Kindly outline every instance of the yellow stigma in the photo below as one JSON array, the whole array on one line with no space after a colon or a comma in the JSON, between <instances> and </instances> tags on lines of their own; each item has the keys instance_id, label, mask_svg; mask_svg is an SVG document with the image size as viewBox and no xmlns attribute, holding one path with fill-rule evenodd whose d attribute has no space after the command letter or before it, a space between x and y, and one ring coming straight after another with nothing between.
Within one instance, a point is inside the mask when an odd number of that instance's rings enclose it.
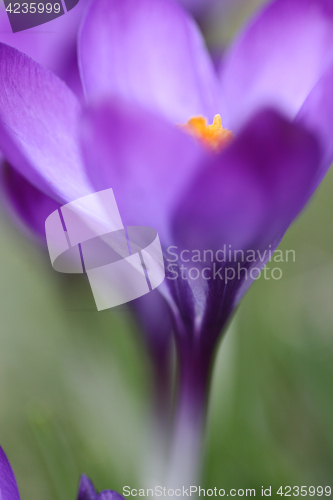
<instances>
[{"instance_id":1,"label":"yellow stigma","mask_svg":"<svg viewBox=\"0 0 333 500\"><path fill-rule=\"evenodd\" d=\"M201 116L197 116L192 118L185 124L181 126L184 130L197 139L206 147L211 150L218 152L230 143L233 138L232 132L222 127L221 117L218 113L215 117L212 125L208 125L207 119Z\"/></svg>"}]
</instances>

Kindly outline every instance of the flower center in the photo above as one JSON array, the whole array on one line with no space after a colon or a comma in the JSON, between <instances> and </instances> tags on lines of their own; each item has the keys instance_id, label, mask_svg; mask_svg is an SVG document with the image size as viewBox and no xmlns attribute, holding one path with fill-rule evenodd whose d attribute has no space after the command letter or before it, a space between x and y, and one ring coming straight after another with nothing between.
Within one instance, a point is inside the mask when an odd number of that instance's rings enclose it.
<instances>
[{"instance_id":1,"label":"flower center","mask_svg":"<svg viewBox=\"0 0 333 500\"><path fill-rule=\"evenodd\" d=\"M208 125L207 119L201 116L192 117L186 124L181 125L182 129L197 139L207 148L216 152L219 152L231 142L234 136L232 132L222 127L221 117L218 113L215 117L212 125Z\"/></svg>"}]
</instances>

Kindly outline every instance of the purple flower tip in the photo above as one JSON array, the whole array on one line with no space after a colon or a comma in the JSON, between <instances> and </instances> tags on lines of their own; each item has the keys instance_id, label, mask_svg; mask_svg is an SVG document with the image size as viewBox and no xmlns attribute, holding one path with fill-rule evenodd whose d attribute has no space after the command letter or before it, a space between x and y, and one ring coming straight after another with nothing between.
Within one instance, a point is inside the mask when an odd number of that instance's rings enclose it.
<instances>
[{"instance_id":1,"label":"purple flower tip","mask_svg":"<svg viewBox=\"0 0 333 500\"><path fill-rule=\"evenodd\" d=\"M0 446L0 496L1 500L20 500L19 492L14 474L10 464L7 457L4 452Z\"/></svg>"},{"instance_id":2,"label":"purple flower tip","mask_svg":"<svg viewBox=\"0 0 333 500\"><path fill-rule=\"evenodd\" d=\"M89 478L84 474L82 474L80 479L78 495L77 500L124 500L122 496L116 492L112 490L105 490L98 494L97 493L93 484Z\"/></svg>"},{"instance_id":3,"label":"purple flower tip","mask_svg":"<svg viewBox=\"0 0 333 500\"><path fill-rule=\"evenodd\" d=\"M79 484L79 488L77 500L95 500L97 496L97 494L93 485L89 478L84 474L82 474L80 480Z\"/></svg>"}]
</instances>

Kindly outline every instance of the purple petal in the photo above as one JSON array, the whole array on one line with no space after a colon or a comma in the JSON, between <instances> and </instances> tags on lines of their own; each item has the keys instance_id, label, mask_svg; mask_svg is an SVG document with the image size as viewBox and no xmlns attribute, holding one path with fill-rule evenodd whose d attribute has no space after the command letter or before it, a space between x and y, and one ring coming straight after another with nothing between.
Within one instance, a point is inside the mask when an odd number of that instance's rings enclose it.
<instances>
[{"instance_id":1,"label":"purple petal","mask_svg":"<svg viewBox=\"0 0 333 500\"><path fill-rule=\"evenodd\" d=\"M190 186L179 207L174 212L174 223L176 238L185 249L199 248L216 250L221 249L223 244L231 244L234 250L265 248L285 230L303 207L310 196L320 163L320 152L316 139L300 125L290 123L275 112L267 110L261 112L252 119L231 146L223 153L215 158Z\"/></svg>"},{"instance_id":2,"label":"purple petal","mask_svg":"<svg viewBox=\"0 0 333 500\"><path fill-rule=\"evenodd\" d=\"M186 123L192 115L202 115L211 120L215 114L221 112L220 108L219 87L213 66L199 31L191 18L181 7L171 0L95 0L87 14L79 39L79 56L84 89L88 99L109 95L120 96L162 114L173 122Z\"/></svg>"},{"instance_id":3,"label":"purple petal","mask_svg":"<svg viewBox=\"0 0 333 500\"><path fill-rule=\"evenodd\" d=\"M177 200L185 188L189 179L195 172L201 159L205 152L193 139L177 127L161 118L134 106L127 105L118 100L89 109L83 124L82 145L89 178L96 190L112 187L125 225L145 225L154 227L165 242L168 237L169 215Z\"/></svg>"},{"instance_id":4,"label":"purple petal","mask_svg":"<svg viewBox=\"0 0 333 500\"><path fill-rule=\"evenodd\" d=\"M2 448L0 446L0 496L1 500L20 500L19 492L14 474L10 464Z\"/></svg>"},{"instance_id":5,"label":"purple petal","mask_svg":"<svg viewBox=\"0 0 333 500\"><path fill-rule=\"evenodd\" d=\"M81 109L75 96L57 77L25 55L6 45L0 43L0 147L4 155L11 165L17 169L27 180L48 195L54 196L59 200L71 200L92 192L85 176L78 145L77 131Z\"/></svg>"},{"instance_id":6,"label":"purple petal","mask_svg":"<svg viewBox=\"0 0 333 500\"><path fill-rule=\"evenodd\" d=\"M0 15L0 41L18 49L31 57L35 60L55 73L62 79L66 81L73 78L72 73L77 73L78 71L76 63L73 58L76 53L76 43L78 27L84 8L87 4L87 0L80 0L79 4L71 12L56 19L48 26L47 31L41 30L40 26L24 31L16 33L12 33L7 14L5 10L1 8Z\"/></svg>"},{"instance_id":7,"label":"purple petal","mask_svg":"<svg viewBox=\"0 0 333 500\"><path fill-rule=\"evenodd\" d=\"M84 474L82 474L80 478L79 489L78 493L77 500L96 500L97 496L97 494L93 485L93 484L88 477Z\"/></svg>"},{"instance_id":8,"label":"purple petal","mask_svg":"<svg viewBox=\"0 0 333 500\"><path fill-rule=\"evenodd\" d=\"M223 64L221 77L224 97L227 109L227 125L235 130L257 110L264 106L275 107L286 114L290 118L294 118L310 92L333 59L333 2L329 0L275 0L251 23L235 42Z\"/></svg>"},{"instance_id":9,"label":"purple petal","mask_svg":"<svg viewBox=\"0 0 333 500\"><path fill-rule=\"evenodd\" d=\"M96 500L124 500L123 496L114 491L110 490L107 490L103 491L98 495Z\"/></svg>"},{"instance_id":10,"label":"purple petal","mask_svg":"<svg viewBox=\"0 0 333 500\"><path fill-rule=\"evenodd\" d=\"M45 220L50 214L61 206L58 202L48 196L28 182L25 178L8 165L5 165L2 177L4 191L10 201L11 209L14 209L14 215L18 216L20 220L24 222L32 232L45 241Z\"/></svg>"},{"instance_id":11,"label":"purple petal","mask_svg":"<svg viewBox=\"0 0 333 500\"><path fill-rule=\"evenodd\" d=\"M321 181L333 161L333 95L332 91L333 87L333 64L327 72L323 76L312 90L297 116L296 121L301 124L306 126L318 137L322 150L322 161L321 168L318 174L318 179L316 185Z\"/></svg>"}]
</instances>

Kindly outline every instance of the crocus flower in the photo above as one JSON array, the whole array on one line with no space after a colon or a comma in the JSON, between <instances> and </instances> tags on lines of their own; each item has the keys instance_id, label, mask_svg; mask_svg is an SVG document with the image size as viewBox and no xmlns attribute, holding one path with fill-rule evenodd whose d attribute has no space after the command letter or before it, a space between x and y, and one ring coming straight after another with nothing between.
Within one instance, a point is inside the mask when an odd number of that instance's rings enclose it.
<instances>
[{"instance_id":1,"label":"crocus flower","mask_svg":"<svg viewBox=\"0 0 333 500\"><path fill-rule=\"evenodd\" d=\"M2 448L0 446L0 496L1 500L20 500L20 497L18 488L14 473L8 460ZM123 497L119 494L112 490L105 490L98 494L95 489L92 483L86 475L82 475L80 480L79 489L77 497L77 500L123 500Z\"/></svg>"},{"instance_id":2,"label":"crocus flower","mask_svg":"<svg viewBox=\"0 0 333 500\"><path fill-rule=\"evenodd\" d=\"M81 29L79 40L79 58L82 82L87 102L84 112L74 95L53 75L15 50L4 45L0 45L0 148L16 171L10 186L11 196L22 212L28 207L35 224L39 217L33 201L38 191L45 217L47 204L63 203L112 186L125 224L152 226L158 231L166 250L170 244L180 251L212 251L214 255L226 244L241 250L265 251L276 246L291 223L304 207L333 160L333 101L331 93L333 77L333 5L331 0L276 0L267 5L240 33L226 55L217 74L195 23L179 5L169 0L93 0ZM183 449L191 457L198 455L199 443L192 439L202 424L213 353L221 332L252 280L244 273L239 279L223 280L213 274L232 264L215 260L205 271L198 262L199 277L171 278L160 289L171 309L180 362L180 396L175 467L180 470L184 462ZM23 186L28 181L33 187L21 197ZM20 191L16 192L15 175L21 175ZM260 265L254 261L248 268Z\"/></svg>"}]
</instances>

